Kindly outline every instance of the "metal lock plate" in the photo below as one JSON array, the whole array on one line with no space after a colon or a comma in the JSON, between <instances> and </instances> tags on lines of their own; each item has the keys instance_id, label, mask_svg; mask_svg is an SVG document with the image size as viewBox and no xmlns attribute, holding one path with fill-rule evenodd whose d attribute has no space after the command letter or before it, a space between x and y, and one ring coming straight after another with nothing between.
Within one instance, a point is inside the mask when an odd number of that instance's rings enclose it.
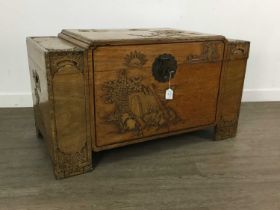
<instances>
[{"instance_id":1,"label":"metal lock plate","mask_svg":"<svg viewBox=\"0 0 280 210\"><path fill-rule=\"evenodd\" d=\"M155 59L152 68L152 72L155 79L156 80L160 82L168 82L169 80L169 79L173 78L176 72L177 68L177 62L175 58L175 57L170 54L161 54Z\"/></svg>"}]
</instances>

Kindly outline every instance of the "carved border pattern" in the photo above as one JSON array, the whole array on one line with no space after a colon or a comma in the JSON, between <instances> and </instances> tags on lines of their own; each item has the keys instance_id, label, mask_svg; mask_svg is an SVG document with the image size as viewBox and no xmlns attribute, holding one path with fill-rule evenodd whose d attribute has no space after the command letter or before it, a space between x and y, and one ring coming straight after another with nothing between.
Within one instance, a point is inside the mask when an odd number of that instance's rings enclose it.
<instances>
[{"instance_id":1,"label":"carved border pattern","mask_svg":"<svg viewBox=\"0 0 280 210\"><path fill-rule=\"evenodd\" d=\"M57 168L56 173L59 177L66 177L80 173L83 173L90 164L90 163L87 162L89 161L88 154L88 148L87 143L86 143L79 152L74 153L70 154L67 154L61 151L57 148L56 153L56 163L55 167Z\"/></svg>"},{"instance_id":2,"label":"carved border pattern","mask_svg":"<svg viewBox=\"0 0 280 210\"><path fill-rule=\"evenodd\" d=\"M67 73L69 72L65 71L62 70L66 67L68 68L70 73L71 73L74 71L78 71L82 73L83 73L84 65L83 60L83 56L81 56L81 52L58 52L52 54L51 63L51 73L52 77L57 73Z\"/></svg>"}]
</instances>

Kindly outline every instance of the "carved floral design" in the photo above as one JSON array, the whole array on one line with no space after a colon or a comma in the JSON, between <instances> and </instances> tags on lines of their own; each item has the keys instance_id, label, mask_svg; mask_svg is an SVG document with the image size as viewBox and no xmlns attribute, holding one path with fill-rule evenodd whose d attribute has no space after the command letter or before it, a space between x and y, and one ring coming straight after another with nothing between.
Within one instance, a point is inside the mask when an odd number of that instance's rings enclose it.
<instances>
[{"instance_id":1,"label":"carved floral design","mask_svg":"<svg viewBox=\"0 0 280 210\"><path fill-rule=\"evenodd\" d=\"M138 135L142 136L144 130L153 129L158 129L167 126L171 123L175 123L180 120L175 111L168 107L164 101L160 99L156 92L156 88L152 83L150 86L143 83L144 78L141 76L134 76L128 77L129 66L130 68L129 64L127 68L120 70L119 75L117 79L105 82L102 89L104 92L104 102L108 104L114 104L114 113L107 113L106 121L113 123L118 127L121 133L132 131L136 132Z\"/></svg>"}]
</instances>

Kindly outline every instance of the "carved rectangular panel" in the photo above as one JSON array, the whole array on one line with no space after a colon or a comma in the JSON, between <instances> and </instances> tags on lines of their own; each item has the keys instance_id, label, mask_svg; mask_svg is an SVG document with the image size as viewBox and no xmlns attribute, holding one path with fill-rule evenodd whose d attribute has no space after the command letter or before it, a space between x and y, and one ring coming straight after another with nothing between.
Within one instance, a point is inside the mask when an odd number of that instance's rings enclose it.
<instances>
[{"instance_id":1,"label":"carved rectangular panel","mask_svg":"<svg viewBox=\"0 0 280 210\"><path fill-rule=\"evenodd\" d=\"M53 92L54 120L55 118L56 146L55 152L56 150L55 172L58 177L63 177L83 173L87 168L91 166L91 146L87 134L87 123L88 113L86 109L86 93L84 69L84 59L83 52L67 52L63 53L59 53L52 53L50 57L51 65L52 84Z\"/></svg>"},{"instance_id":2,"label":"carved rectangular panel","mask_svg":"<svg viewBox=\"0 0 280 210\"><path fill-rule=\"evenodd\" d=\"M99 47L93 51L94 69L95 97L96 143L97 147L141 138L210 124L215 123L216 109L222 58L224 46L223 42L217 41L211 42L199 42L189 43L145 45L123 46ZM174 100L165 100L165 92L169 87L168 79L162 79L166 82L157 81L155 73L152 70L156 59L161 55L171 55L176 61L177 69L170 82L170 86L174 92Z\"/></svg>"},{"instance_id":3,"label":"carved rectangular panel","mask_svg":"<svg viewBox=\"0 0 280 210\"><path fill-rule=\"evenodd\" d=\"M43 136L47 143L49 151L54 167L54 173L57 178L63 178L84 173L92 169L92 164L91 159L92 153L91 146L88 100L89 96L88 91L88 77L87 58L85 50L56 37L33 37L27 39L30 74L31 74L36 129L39 136Z\"/></svg>"},{"instance_id":4,"label":"carved rectangular panel","mask_svg":"<svg viewBox=\"0 0 280 210\"><path fill-rule=\"evenodd\" d=\"M215 139L220 140L236 136L237 131L238 121L244 80L247 60L249 53L249 42L236 40L232 40L226 44L225 60L223 67L223 71L221 80L220 93L219 104L217 116L217 121Z\"/></svg>"}]
</instances>

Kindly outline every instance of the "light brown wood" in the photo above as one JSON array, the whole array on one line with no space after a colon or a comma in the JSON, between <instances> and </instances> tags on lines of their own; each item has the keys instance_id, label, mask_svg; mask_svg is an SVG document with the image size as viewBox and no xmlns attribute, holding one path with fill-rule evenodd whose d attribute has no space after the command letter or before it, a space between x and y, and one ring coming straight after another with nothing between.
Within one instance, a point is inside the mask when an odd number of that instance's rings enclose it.
<instances>
[{"instance_id":1,"label":"light brown wood","mask_svg":"<svg viewBox=\"0 0 280 210\"><path fill-rule=\"evenodd\" d=\"M235 136L237 132L238 120L244 80L247 60L249 53L249 42L234 40L230 40L226 46L222 75L221 81L220 90L219 106L217 116L217 123L215 137L216 140L220 140L230 138Z\"/></svg>"},{"instance_id":2,"label":"light brown wood","mask_svg":"<svg viewBox=\"0 0 280 210\"><path fill-rule=\"evenodd\" d=\"M54 167L55 178L63 178L83 173L92 170L92 153L104 150L200 129L208 127L216 127L215 139L226 139L236 135L240 104L247 60L249 52L249 42L236 40L227 40L224 36L169 29L124 29L112 30L77 29L73 30L64 30L56 37L35 37L27 39L28 53L34 104L35 124L38 136L43 136L47 143ZM170 81L170 87L174 92L172 100L165 100L165 93L169 86Z\"/></svg>"},{"instance_id":3,"label":"light brown wood","mask_svg":"<svg viewBox=\"0 0 280 210\"><path fill-rule=\"evenodd\" d=\"M48 84L48 76L49 72L47 68L49 67L45 64L49 62L49 58L46 54L46 49L42 46L38 44L38 40L45 44L48 40L54 37L47 37L43 39L35 38L27 38L27 42L28 58L30 73L32 92L34 112L36 132L38 136L44 136L47 144L49 153L53 161L54 158L54 149L52 146L53 133L52 122L53 119L51 113L52 105L49 99L50 91L50 87Z\"/></svg>"},{"instance_id":4,"label":"light brown wood","mask_svg":"<svg viewBox=\"0 0 280 210\"><path fill-rule=\"evenodd\" d=\"M55 37L46 37L42 38L28 38L27 41L30 67L30 71L33 76L32 87L33 87L34 109L36 118L36 126L39 134L41 134L48 143L49 150L54 166L54 173L57 178L62 178L87 172L92 169L91 154L91 144L89 120L88 99L87 88L87 70L84 58L84 50ZM35 68L35 63L39 61L38 68ZM41 59L37 58L41 55Z\"/></svg>"},{"instance_id":5,"label":"light brown wood","mask_svg":"<svg viewBox=\"0 0 280 210\"><path fill-rule=\"evenodd\" d=\"M214 41L218 40L222 41L226 38L221 35L216 35L197 32L190 31L180 30L169 28L140 28L136 29L64 29L60 34L61 37L69 37L66 39L70 40L70 38L74 42L78 41L91 46L114 45L148 44L163 43L189 42L194 41Z\"/></svg>"},{"instance_id":6,"label":"light brown wood","mask_svg":"<svg viewBox=\"0 0 280 210\"><path fill-rule=\"evenodd\" d=\"M99 47L94 50L95 105L96 119L96 146L102 146L127 141L134 139L140 139L144 137L202 126L215 123L215 119L221 67L224 46L223 42L214 42L217 46L217 57L215 62L211 61L200 61L196 63L189 63L188 58L192 55L201 55L203 51L204 42L195 42L197 43L165 44L129 46ZM154 61L157 56L165 53L170 54L176 57L177 63L177 70L173 79L170 80L171 87L174 91L174 100L165 100L165 91L170 87L168 82L163 83L156 81L152 75L152 66ZM123 110L118 113L118 106L127 106L126 110ZM144 60L142 65L140 59ZM139 79L138 83L134 82Z\"/></svg>"}]
</instances>

